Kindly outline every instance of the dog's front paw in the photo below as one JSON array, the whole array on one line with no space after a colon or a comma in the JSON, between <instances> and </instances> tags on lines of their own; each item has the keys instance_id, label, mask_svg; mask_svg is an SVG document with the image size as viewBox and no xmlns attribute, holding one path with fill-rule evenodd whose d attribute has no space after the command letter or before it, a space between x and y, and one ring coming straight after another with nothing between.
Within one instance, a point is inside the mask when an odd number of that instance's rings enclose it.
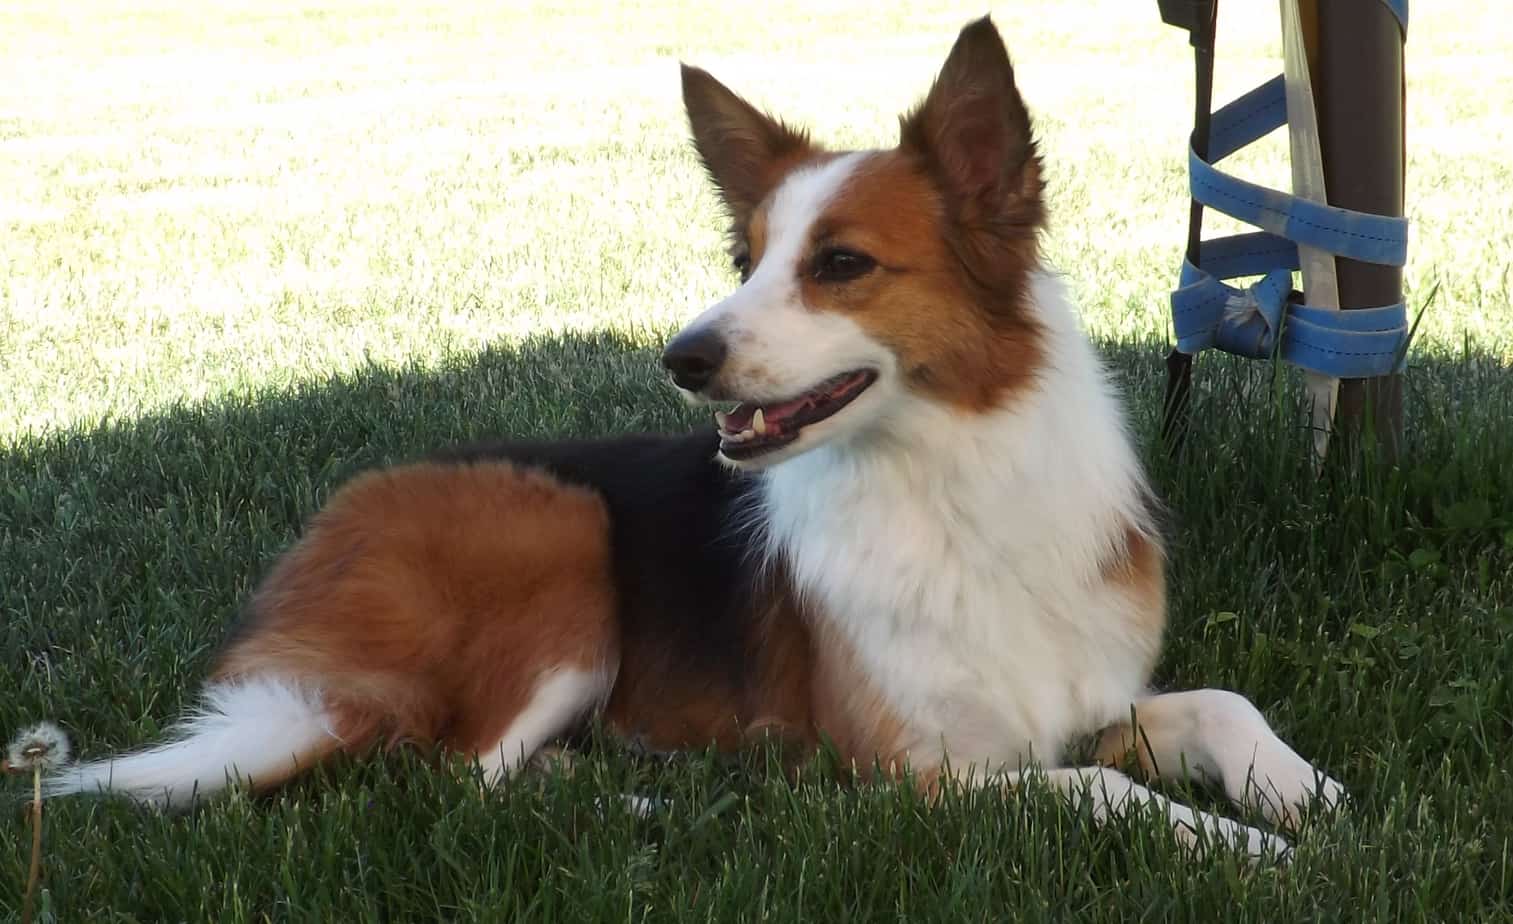
<instances>
[{"instance_id":1,"label":"dog's front paw","mask_svg":"<svg viewBox=\"0 0 1513 924\"><path fill-rule=\"evenodd\" d=\"M1260 809L1263 815L1271 824L1291 830L1297 830L1304 815L1311 812L1336 810L1347 801L1348 795L1343 785L1293 754L1287 766L1268 769L1264 774L1259 764L1255 769L1247 787L1247 802Z\"/></svg>"},{"instance_id":2,"label":"dog's front paw","mask_svg":"<svg viewBox=\"0 0 1513 924\"><path fill-rule=\"evenodd\" d=\"M1291 859L1292 847L1286 839L1274 833L1218 816L1194 812L1194 820L1187 824L1178 824L1175 829L1179 841L1198 852L1217 848L1238 850L1249 863L1285 864Z\"/></svg>"},{"instance_id":3,"label":"dog's front paw","mask_svg":"<svg viewBox=\"0 0 1513 924\"><path fill-rule=\"evenodd\" d=\"M1271 832L1264 832L1252 827L1242 826L1236 845L1243 849L1247 860L1252 863L1268 863L1283 865L1289 863L1292 857L1292 847L1285 839Z\"/></svg>"}]
</instances>

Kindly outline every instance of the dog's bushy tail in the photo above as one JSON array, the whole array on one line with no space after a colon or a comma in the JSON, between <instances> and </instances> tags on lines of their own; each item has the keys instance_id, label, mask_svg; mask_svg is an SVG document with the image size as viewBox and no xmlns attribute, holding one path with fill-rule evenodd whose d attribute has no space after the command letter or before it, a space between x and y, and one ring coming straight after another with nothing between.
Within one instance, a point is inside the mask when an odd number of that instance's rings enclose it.
<instances>
[{"instance_id":1,"label":"dog's bushy tail","mask_svg":"<svg viewBox=\"0 0 1513 924\"><path fill-rule=\"evenodd\" d=\"M214 682L206 688L199 708L176 724L170 740L150 748L102 760L71 765L56 772L45 781L45 791L51 795L100 793L126 796L138 802L165 808L183 808L240 780L258 789L276 785L349 744L337 737L332 716L317 690L276 676L254 676Z\"/></svg>"}]
</instances>

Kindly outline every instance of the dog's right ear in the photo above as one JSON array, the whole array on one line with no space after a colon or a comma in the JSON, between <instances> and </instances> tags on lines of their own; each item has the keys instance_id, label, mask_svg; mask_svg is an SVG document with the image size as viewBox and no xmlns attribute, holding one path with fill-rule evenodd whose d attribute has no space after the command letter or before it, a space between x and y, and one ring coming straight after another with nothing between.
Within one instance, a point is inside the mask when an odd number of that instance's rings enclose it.
<instances>
[{"instance_id":1,"label":"dog's right ear","mask_svg":"<svg viewBox=\"0 0 1513 924\"><path fill-rule=\"evenodd\" d=\"M1006 220L1032 231L1040 224L1042 190L1041 167L1026 106L1016 86L1014 73L1003 40L990 19L985 16L963 28L924 103L901 120L901 145L922 157L940 184L954 213L970 226Z\"/></svg>"},{"instance_id":2,"label":"dog's right ear","mask_svg":"<svg viewBox=\"0 0 1513 924\"><path fill-rule=\"evenodd\" d=\"M806 134L792 129L756 109L703 70L683 64L681 68L683 95L696 150L738 227L745 224L752 211L761 203L791 167L814 152Z\"/></svg>"}]
</instances>

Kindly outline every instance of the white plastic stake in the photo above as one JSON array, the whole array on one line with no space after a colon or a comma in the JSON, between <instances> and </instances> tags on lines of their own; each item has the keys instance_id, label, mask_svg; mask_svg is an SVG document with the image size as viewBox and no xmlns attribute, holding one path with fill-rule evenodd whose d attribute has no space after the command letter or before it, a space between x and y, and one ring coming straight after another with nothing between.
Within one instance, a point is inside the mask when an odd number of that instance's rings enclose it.
<instances>
[{"instance_id":1,"label":"white plastic stake","mask_svg":"<svg viewBox=\"0 0 1513 924\"><path fill-rule=\"evenodd\" d=\"M1293 193L1299 198L1327 204L1319 128L1299 10L1299 0L1280 0L1285 86ZM1300 244L1298 248L1305 301L1309 306L1339 310L1340 306L1335 261L1333 254ZM1311 372L1306 374L1307 389L1311 398L1315 464L1321 465L1327 453L1338 394L1339 379Z\"/></svg>"}]
</instances>

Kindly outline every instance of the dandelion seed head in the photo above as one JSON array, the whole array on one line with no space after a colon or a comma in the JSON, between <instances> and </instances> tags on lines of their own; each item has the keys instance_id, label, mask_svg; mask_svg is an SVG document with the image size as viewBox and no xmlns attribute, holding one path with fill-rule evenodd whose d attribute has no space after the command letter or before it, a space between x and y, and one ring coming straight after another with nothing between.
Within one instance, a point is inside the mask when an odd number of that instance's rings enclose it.
<instances>
[{"instance_id":1,"label":"dandelion seed head","mask_svg":"<svg viewBox=\"0 0 1513 924\"><path fill-rule=\"evenodd\" d=\"M15 771L30 771L35 769L52 770L67 763L71 752L70 742L65 732L52 722L40 722L20 732L9 743L6 754L6 768Z\"/></svg>"}]
</instances>

